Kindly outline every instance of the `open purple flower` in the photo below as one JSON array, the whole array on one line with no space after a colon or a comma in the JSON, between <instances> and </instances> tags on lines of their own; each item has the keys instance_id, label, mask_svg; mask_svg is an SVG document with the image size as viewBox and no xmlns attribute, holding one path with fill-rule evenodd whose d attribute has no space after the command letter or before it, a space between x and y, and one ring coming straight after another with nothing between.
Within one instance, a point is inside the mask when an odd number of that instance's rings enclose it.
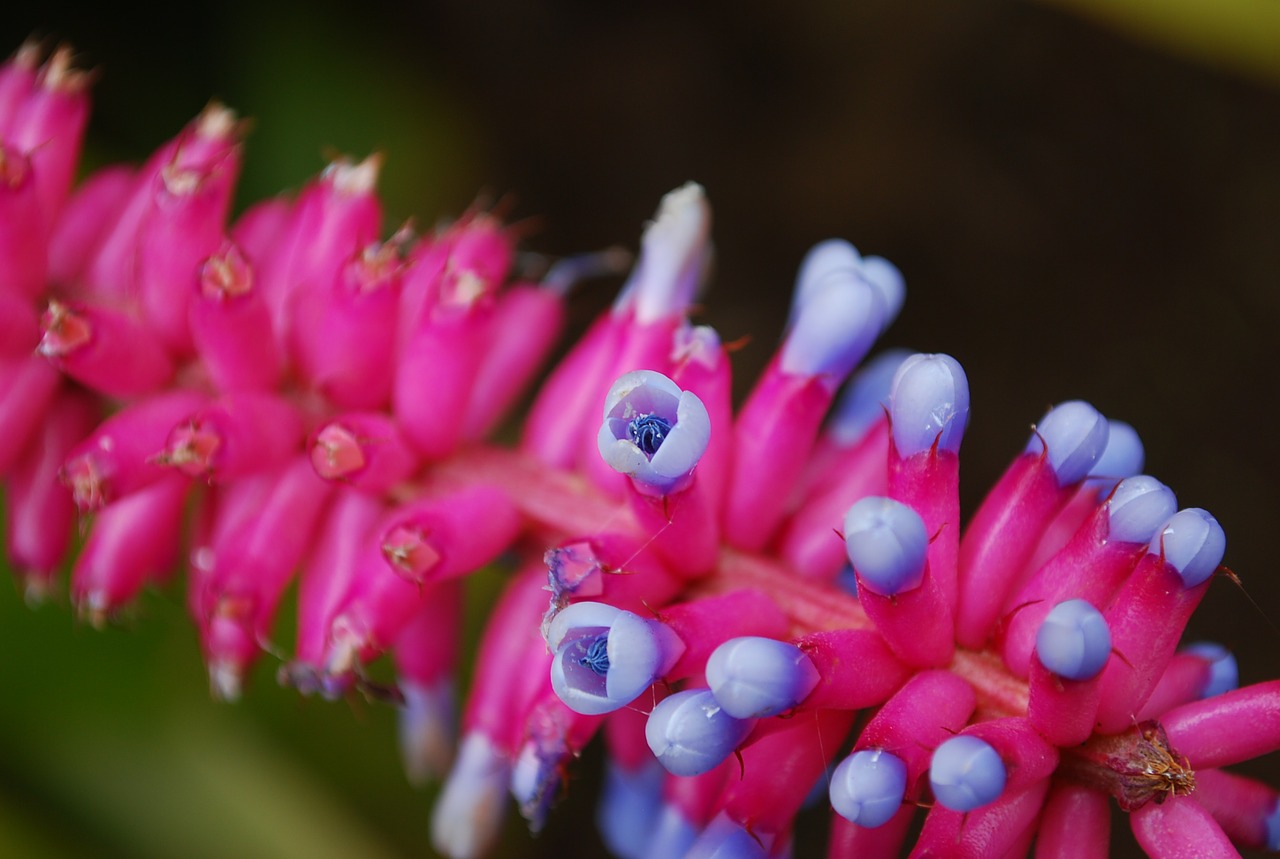
<instances>
[{"instance_id":1,"label":"open purple flower","mask_svg":"<svg viewBox=\"0 0 1280 859\"><path fill-rule=\"evenodd\" d=\"M624 375L614 382L606 398L603 421L598 437L600 455L611 468L632 478L637 488L651 495L667 495L685 488L709 443L711 428L708 412L699 398L691 392L682 390L666 376L650 370L637 370Z\"/></svg>"},{"instance_id":2,"label":"open purple flower","mask_svg":"<svg viewBox=\"0 0 1280 859\"><path fill-rule=\"evenodd\" d=\"M569 606L557 615L548 628L547 643L554 654L551 671L552 686L563 702L576 712L586 715L609 713L630 703L655 681L668 672L684 651L684 645L666 625L604 603L583 602Z\"/></svg>"}]
</instances>

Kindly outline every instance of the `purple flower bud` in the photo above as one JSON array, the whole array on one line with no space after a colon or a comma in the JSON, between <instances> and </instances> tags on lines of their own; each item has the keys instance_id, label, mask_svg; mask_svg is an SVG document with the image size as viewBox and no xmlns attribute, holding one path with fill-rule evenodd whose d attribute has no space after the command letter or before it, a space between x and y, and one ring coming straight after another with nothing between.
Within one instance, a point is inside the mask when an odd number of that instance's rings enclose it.
<instances>
[{"instance_id":1,"label":"purple flower bud","mask_svg":"<svg viewBox=\"0 0 1280 859\"><path fill-rule=\"evenodd\" d=\"M831 806L844 818L862 827L875 828L887 823L901 807L907 786L908 774L906 764L896 755L880 749L868 749L853 753L838 765L832 775L829 790Z\"/></svg>"},{"instance_id":2,"label":"purple flower bud","mask_svg":"<svg viewBox=\"0 0 1280 859\"><path fill-rule=\"evenodd\" d=\"M862 359L886 324L884 301L874 287L856 275L842 275L830 278L797 308L795 322L781 350L781 367L784 372L800 376L824 375L833 378L838 385Z\"/></svg>"},{"instance_id":3,"label":"purple flower bud","mask_svg":"<svg viewBox=\"0 0 1280 859\"><path fill-rule=\"evenodd\" d=\"M665 769L675 775L690 776L708 772L720 763L744 741L754 725L753 721L734 718L723 709L708 689L682 691L669 696L655 707L646 724L645 733L649 747Z\"/></svg>"},{"instance_id":4,"label":"purple flower bud","mask_svg":"<svg viewBox=\"0 0 1280 859\"><path fill-rule=\"evenodd\" d=\"M1182 650L1202 657L1210 663L1210 677L1199 697L1207 698L1231 691L1238 687L1238 666L1234 655L1222 645L1211 642L1198 642L1185 646Z\"/></svg>"},{"instance_id":5,"label":"purple flower bud","mask_svg":"<svg viewBox=\"0 0 1280 859\"><path fill-rule=\"evenodd\" d=\"M1046 449L1047 459L1057 478L1058 485L1064 487L1078 482L1088 475L1102 454L1108 442L1109 433L1107 420L1090 405L1081 401L1069 401L1052 408L1038 425L1025 450L1034 454Z\"/></svg>"},{"instance_id":6,"label":"purple flower bud","mask_svg":"<svg viewBox=\"0 0 1280 859\"><path fill-rule=\"evenodd\" d=\"M632 477L639 489L655 495L666 495L686 487L695 467L707 449L711 431L710 418L701 400L693 392L683 391L667 377L654 371L640 370L625 374L614 383L606 398L603 423L598 434L599 454L612 469Z\"/></svg>"},{"instance_id":7,"label":"purple flower bud","mask_svg":"<svg viewBox=\"0 0 1280 859\"><path fill-rule=\"evenodd\" d=\"M810 694L821 679L809 656L793 644L767 638L750 636L731 639L715 649L706 665L706 680L717 702L733 717L743 719L773 716L794 708Z\"/></svg>"},{"instance_id":8,"label":"purple flower bud","mask_svg":"<svg viewBox=\"0 0 1280 859\"><path fill-rule=\"evenodd\" d=\"M571 605L558 614L548 627L547 644L554 653L551 670L552 685L556 693L569 708L584 715L597 715L611 712L628 704L656 680L666 674L684 651L684 645L672 631L660 622L646 619L603 603L584 602Z\"/></svg>"},{"instance_id":9,"label":"purple flower bud","mask_svg":"<svg viewBox=\"0 0 1280 859\"><path fill-rule=\"evenodd\" d=\"M758 837L722 813L699 835L683 859L766 859L770 854L761 843Z\"/></svg>"},{"instance_id":10,"label":"purple flower bud","mask_svg":"<svg viewBox=\"0 0 1280 859\"><path fill-rule=\"evenodd\" d=\"M1099 611L1085 600L1073 599L1058 603L1046 617L1038 632L1036 640L1036 654L1045 667L1055 674L1071 680L1081 681L1095 677L1106 664L1111 648L1111 636L1105 620Z\"/></svg>"},{"instance_id":11,"label":"purple flower bud","mask_svg":"<svg viewBox=\"0 0 1280 859\"><path fill-rule=\"evenodd\" d=\"M845 541L850 560L863 586L883 596L890 596L919 587L923 579L928 547L928 538L923 521L915 511L901 503L884 497L869 497L856 502L846 514L844 525Z\"/></svg>"},{"instance_id":12,"label":"purple flower bud","mask_svg":"<svg viewBox=\"0 0 1280 859\"><path fill-rule=\"evenodd\" d=\"M884 324L886 328L897 316L905 301L905 282L900 270L888 260L878 256L870 256L863 259L860 275L877 290L885 306Z\"/></svg>"},{"instance_id":13,"label":"purple flower bud","mask_svg":"<svg viewBox=\"0 0 1280 859\"><path fill-rule=\"evenodd\" d=\"M1144 475L1137 475L1123 479L1116 487L1107 504L1109 526L1108 539L1121 542L1142 543L1150 540L1158 527L1169 519L1177 509L1174 494L1169 488L1154 478Z\"/></svg>"},{"instance_id":14,"label":"purple flower bud","mask_svg":"<svg viewBox=\"0 0 1280 859\"><path fill-rule=\"evenodd\" d=\"M425 685L403 678L397 683L405 701L398 714L398 735L403 767L410 782L415 785L427 784L447 770L448 763L454 753L456 700L452 681L447 678L430 685Z\"/></svg>"},{"instance_id":15,"label":"purple flower bud","mask_svg":"<svg viewBox=\"0 0 1280 859\"><path fill-rule=\"evenodd\" d=\"M454 857L477 857L486 853L498 836L505 810L505 800L511 768L509 759L499 752L484 734L472 732L463 738L456 760L433 810L431 821L431 840L435 849L444 855Z\"/></svg>"},{"instance_id":16,"label":"purple flower bud","mask_svg":"<svg viewBox=\"0 0 1280 859\"><path fill-rule=\"evenodd\" d=\"M944 741L935 751L930 765L929 778L937 802L949 810L961 812L971 811L993 802L1002 794L1006 779L1006 769L997 751L988 743L976 737L960 735Z\"/></svg>"},{"instance_id":17,"label":"purple flower bud","mask_svg":"<svg viewBox=\"0 0 1280 859\"><path fill-rule=\"evenodd\" d=\"M634 771L610 760L606 762L605 779L596 814L597 827L606 845L613 854L624 859L640 859L644 856L663 812L662 785L666 773L656 761L650 760Z\"/></svg>"},{"instance_id":18,"label":"purple flower bud","mask_svg":"<svg viewBox=\"0 0 1280 859\"><path fill-rule=\"evenodd\" d=\"M1198 508L1187 508L1173 515L1150 542L1151 551L1161 553L1165 560L1177 570L1187 588L1191 588L1204 582L1218 567L1225 551L1225 535L1220 525L1208 512Z\"/></svg>"},{"instance_id":19,"label":"purple flower bud","mask_svg":"<svg viewBox=\"0 0 1280 859\"><path fill-rule=\"evenodd\" d=\"M890 324L899 313L905 298L905 285L900 271L889 261L877 256L863 258L852 244L842 239L830 239L819 243L809 250L801 264L796 281L788 327L794 323L804 305L826 286L835 281L856 279L866 283L872 287L879 297L883 311L882 329Z\"/></svg>"},{"instance_id":20,"label":"purple flower bud","mask_svg":"<svg viewBox=\"0 0 1280 859\"><path fill-rule=\"evenodd\" d=\"M615 312L633 306L637 321L646 323L684 312L699 287L709 256L710 211L702 186L690 182L664 196L654 220L646 229L642 239L642 250L632 274L615 302Z\"/></svg>"},{"instance_id":21,"label":"purple flower bud","mask_svg":"<svg viewBox=\"0 0 1280 859\"><path fill-rule=\"evenodd\" d=\"M915 354L903 361L898 368L891 384L889 407L894 443L901 456L907 456L931 448L936 442L940 448L954 453L958 451L969 417L969 391L967 377L959 363L951 356L940 354Z\"/></svg>"},{"instance_id":22,"label":"purple flower bud","mask_svg":"<svg viewBox=\"0 0 1280 859\"><path fill-rule=\"evenodd\" d=\"M1144 463L1144 447L1135 429L1126 422L1109 420L1107 441L1102 453L1089 471L1090 485L1097 483L1100 492L1105 495L1117 480L1139 474L1142 470Z\"/></svg>"},{"instance_id":23,"label":"purple flower bud","mask_svg":"<svg viewBox=\"0 0 1280 859\"><path fill-rule=\"evenodd\" d=\"M1280 851L1280 802L1278 802L1266 817L1264 821L1265 827L1265 846L1268 851Z\"/></svg>"}]
</instances>

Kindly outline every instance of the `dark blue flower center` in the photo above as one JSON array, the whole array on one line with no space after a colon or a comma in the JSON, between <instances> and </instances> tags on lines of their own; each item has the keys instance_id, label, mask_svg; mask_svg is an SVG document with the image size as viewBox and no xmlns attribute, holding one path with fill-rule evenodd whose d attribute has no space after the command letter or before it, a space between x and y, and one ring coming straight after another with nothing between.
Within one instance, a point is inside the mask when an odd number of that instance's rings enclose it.
<instances>
[{"instance_id":1,"label":"dark blue flower center","mask_svg":"<svg viewBox=\"0 0 1280 859\"><path fill-rule=\"evenodd\" d=\"M589 668L597 674L603 676L607 674L610 666L607 650L608 633L606 632L596 637L586 649L586 654L579 659L580 664Z\"/></svg>"},{"instance_id":2,"label":"dark blue flower center","mask_svg":"<svg viewBox=\"0 0 1280 859\"><path fill-rule=\"evenodd\" d=\"M656 414L646 414L634 418L628 426L628 433L630 438L647 456L652 457L665 439L671 428L670 422Z\"/></svg>"}]
</instances>

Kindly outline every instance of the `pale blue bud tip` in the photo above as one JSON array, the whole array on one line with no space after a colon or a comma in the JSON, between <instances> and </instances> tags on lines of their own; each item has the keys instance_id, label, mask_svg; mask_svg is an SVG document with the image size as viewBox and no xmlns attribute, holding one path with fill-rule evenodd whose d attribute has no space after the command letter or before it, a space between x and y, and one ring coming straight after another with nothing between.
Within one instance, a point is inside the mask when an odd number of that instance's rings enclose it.
<instances>
[{"instance_id":1,"label":"pale blue bud tip","mask_svg":"<svg viewBox=\"0 0 1280 859\"><path fill-rule=\"evenodd\" d=\"M682 691L669 696L657 705L649 716L645 730L646 739L652 752L665 769L675 775L690 776L707 772L719 764L739 746L753 727L753 721L735 718L726 712L708 689Z\"/></svg>"},{"instance_id":2,"label":"pale blue bud tip","mask_svg":"<svg viewBox=\"0 0 1280 859\"><path fill-rule=\"evenodd\" d=\"M648 841L643 855L648 859L668 859L668 857L684 857L696 839L699 831L685 816L679 807L669 804L664 804L652 835Z\"/></svg>"},{"instance_id":3,"label":"pale blue bud tip","mask_svg":"<svg viewBox=\"0 0 1280 859\"><path fill-rule=\"evenodd\" d=\"M1238 687L1238 665L1233 654L1220 644L1209 642L1198 642L1186 646L1183 650L1206 659L1210 666L1210 678L1201 693L1202 698L1213 697L1233 690Z\"/></svg>"},{"instance_id":4,"label":"pale blue bud tip","mask_svg":"<svg viewBox=\"0 0 1280 859\"><path fill-rule=\"evenodd\" d=\"M1107 441L1102 453L1089 471L1090 486L1097 486L1099 492L1105 495L1118 480L1138 474L1142 471L1145 459L1144 447L1135 429L1130 425L1121 421L1109 420Z\"/></svg>"},{"instance_id":5,"label":"pale blue bud tip","mask_svg":"<svg viewBox=\"0 0 1280 859\"><path fill-rule=\"evenodd\" d=\"M1082 401L1069 401L1052 408L1038 425L1026 448L1028 452L1038 453L1047 449L1047 459L1057 478L1058 485L1065 487L1079 482L1088 475L1107 445L1109 434L1107 421L1095 408Z\"/></svg>"},{"instance_id":6,"label":"pale blue bud tip","mask_svg":"<svg viewBox=\"0 0 1280 859\"><path fill-rule=\"evenodd\" d=\"M742 719L773 716L794 708L806 698L819 682L820 677L810 658L795 645L763 637L738 637L725 642L714 650L705 669L706 680L716 700L729 715Z\"/></svg>"},{"instance_id":7,"label":"pale blue bud tip","mask_svg":"<svg viewBox=\"0 0 1280 859\"><path fill-rule=\"evenodd\" d=\"M905 281L900 271L893 263L879 256L871 256L864 258L861 270L862 277L876 289L884 304L885 310L884 326L887 327L898 315L905 301Z\"/></svg>"},{"instance_id":8,"label":"pale blue bud tip","mask_svg":"<svg viewBox=\"0 0 1280 859\"><path fill-rule=\"evenodd\" d=\"M812 296L831 280L847 280L856 276L862 264L862 258L854 246L843 239L829 239L814 245L806 254L798 270L788 322L788 328L793 324L800 310Z\"/></svg>"},{"instance_id":9,"label":"pale blue bud tip","mask_svg":"<svg viewBox=\"0 0 1280 859\"><path fill-rule=\"evenodd\" d=\"M1264 820L1265 827L1266 849L1273 851L1280 851L1280 801L1273 806L1273 807Z\"/></svg>"},{"instance_id":10,"label":"pale blue bud tip","mask_svg":"<svg viewBox=\"0 0 1280 859\"><path fill-rule=\"evenodd\" d=\"M641 370L625 374L614 383L606 398L603 423L598 434L598 449L605 462L616 471L630 476L641 486L655 494L667 494L683 488L707 448L710 438L710 418L704 405L694 393L682 390L667 377L654 371Z\"/></svg>"},{"instance_id":11,"label":"pale blue bud tip","mask_svg":"<svg viewBox=\"0 0 1280 859\"><path fill-rule=\"evenodd\" d=\"M939 449L958 452L969 417L969 388L965 371L953 357L941 354L916 354L906 359L898 368L891 385L889 407L894 443L899 453L905 457L930 448L937 442Z\"/></svg>"},{"instance_id":12,"label":"pale blue bud tip","mask_svg":"<svg viewBox=\"0 0 1280 859\"><path fill-rule=\"evenodd\" d=\"M1218 567L1225 551L1225 535L1220 525L1208 512L1198 508L1188 508L1175 513L1151 541L1150 547L1153 552L1162 552L1164 558L1180 575L1186 587L1191 588L1204 582Z\"/></svg>"},{"instance_id":13,"label":"pale blue bud tip","mask_svg":"<svg viewBox=\"0 0 1280 859\"><path fill-rule=\"evenodd\" d=\"M834 408L826 430L828 437L839 446L849 446L860 440L871 426L885 415L892 380L898 368L911 353L905 350L889 350L876 356L861 367L841 395Z\"/></svg>"},{"instance_id":14,"label":"pale blue bud tip","mask_svg":"<svg viewBox=\"0 0 1280 859\"><path fill-rule=\"evenodd\" d=\"M641 859L654 832L663 809L662 786L666 772L650 758L639 769L631 770L610 761L606 764L604 784L596 814L597 828L611 853L623 859Z\"/></svg>"},{"instance_id":15,"label":"pale blue bud tip","mask_svg":"<svg viewBox=\"0 0 1280 859\"><path fill-rule=\"evenodd\" d=\"M765 859L769 855L758 839L740 825L721 813L699 836L683 859Z\"/></svg>"},{"instance_id":16,"label":"pale blue bud tip","mask_svg":"<svg viewBox=\"0 0 1280 859\"><path fill-rule=\"evenodd\" d=\"M905 763L895 755L883 750L864 750L855 753L840 763L833 773L829 789L829 798L835 811L851 822L867 828L875 828L887 823L897 812L901 806L907 785L907 769Z\"/></svg>"},{"instance_id":17,"label":"pale blue bud tip","mask_svg":"<svg viewBox=\"0 0 1280 859\"><path fill-rule=\"evenodd\" d=\"M888 498L868 496L854 504L845 516L844 532L848 556L862 587L883 596L889 596L914 589L923 581L928 545L928 536L922 519L912 508Z\"/></svg>"},{"instance_id":18,"label":"pale blue bud tip","mask_svg":"<svg viewBox=\"0 0 1280 859\"><path fill-rule=\"evenodd\" d=\"M1036 635L1036 654L1049 671L1066 679L1079 681L1094 678L1105 666L1111 650L1111 636L1105 620L1100 612L1085 600L1073 599L1059 603L1049 612Z\"/></svg>"},{"instance_id":19,"label":"pale blue bud tip","mask_svg":"<svg viewBox=\"0 0 1280 859\"><path fill-rule=\"evenodd\" d=\"M701 186L691 182L670 192L663 197L655 218L645 229L640 256L633 272L614 307L633 304L638 322L651 322L684 310L698 288L709 251L710 208Z\"/></svg>"},{"instance_id":20,"label":"pale blue bud tip","mask_svg":"<svg viewBox=\"0 0 1280 859\"><path fill-rule=\"evenodd\" d=\"M1006 780L1006 769L999 755L993 747L981 739L966 735L959 735L944 741L935 751L930 764L930 783L935 797L939 804L953 811L968 812L993 802L1002 793Z\"/></svg>"},{"instance_id":21,"label":"pale blue bud tip","mask_svg":"<svg viewBox=\"0 0 1280 859\"><path fill-rule=\"evenodd\" d=\"M1109 526L1108 539L1122 542L1145 543L1150 540L1158 528L1177 511L1176 499L1172 490L1156 479L1146 475L1137 475L1123 480L1117 485L1107 504Z\"/></svg>"},{"instance_id":22,"label":"pale blue bud tip","mask_svg":"<svg viewBox=\"0 0 1280 859\"><path fill-rule=\"evenodd\" d=\"M793 326L787 336L781 352L781 369L788 373L801 376L824 375L841 383L867 353L884 325L884 304L876 290L855 274L847 277L828 277L797 309Z\"/></svg>"}]
</instances>

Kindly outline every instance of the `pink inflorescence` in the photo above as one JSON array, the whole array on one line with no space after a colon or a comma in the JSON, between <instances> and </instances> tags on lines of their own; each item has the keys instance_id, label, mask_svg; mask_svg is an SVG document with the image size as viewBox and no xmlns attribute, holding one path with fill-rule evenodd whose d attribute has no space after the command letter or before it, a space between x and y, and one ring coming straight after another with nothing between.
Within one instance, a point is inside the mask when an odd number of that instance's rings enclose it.
<instances>
[{"instance_id":1,"label":"pink inflorescence","mask_svg":"<svg viewBox=\"0 0 1280 859\"><path fill-rule=\"evenodd\" d=\"M337 160L296 195L263 201L228 221L244 130L232 111L214 103L140 167L106 167L70 188L88 110L85 79L62 48L46 58L30 44L0 69L0 466L6 493L8 556L32 599L51 593L78 526L86 537L71 565L71 602L97 625L181 567L215 696L233 700L269 641L284 589L298 576L297 642L280 682L333 699L363 689L401 706L404 763L413 779L444 778L432 838L446 856L479 856L494 842L510 794L535 831L562 790L566 767L598 733L608 753L599 822L605 842L621 857L788 856L796 813L820 783L833 805L830 856L897 856L915 832L914 856L1104 855L1115 801L1150 856L1233 855L1235 847L1280 848L1276 790L1222 768L1280 748L1280 680L1237 689L1232 658L1214 645L1177 649L1182 630L1219 569L1226 542L1217 521L1144 474L1137 435L1080 401L1050 410L962 530L957 465L969 414L968 377L950 356L885 353L843 387L902 305L903 277L893 265L836 240L819 244L803 262L783 343L735 418L728 355L716 332L687 319L709 265L710 209L694 183L664 197L622 293L542 383L514 450L486 442L556 344L567 284L612 258L563 261L536 283L515 275L513 236L493 215L479 210L431 233L384 227L375 187L381 159ZM514 567L480 642L472 687L455 730L453 686L464 576L502 559ZM394 688L367 680L366 666L385 654L395 663Z\"/></svg>"}]
</instances>

